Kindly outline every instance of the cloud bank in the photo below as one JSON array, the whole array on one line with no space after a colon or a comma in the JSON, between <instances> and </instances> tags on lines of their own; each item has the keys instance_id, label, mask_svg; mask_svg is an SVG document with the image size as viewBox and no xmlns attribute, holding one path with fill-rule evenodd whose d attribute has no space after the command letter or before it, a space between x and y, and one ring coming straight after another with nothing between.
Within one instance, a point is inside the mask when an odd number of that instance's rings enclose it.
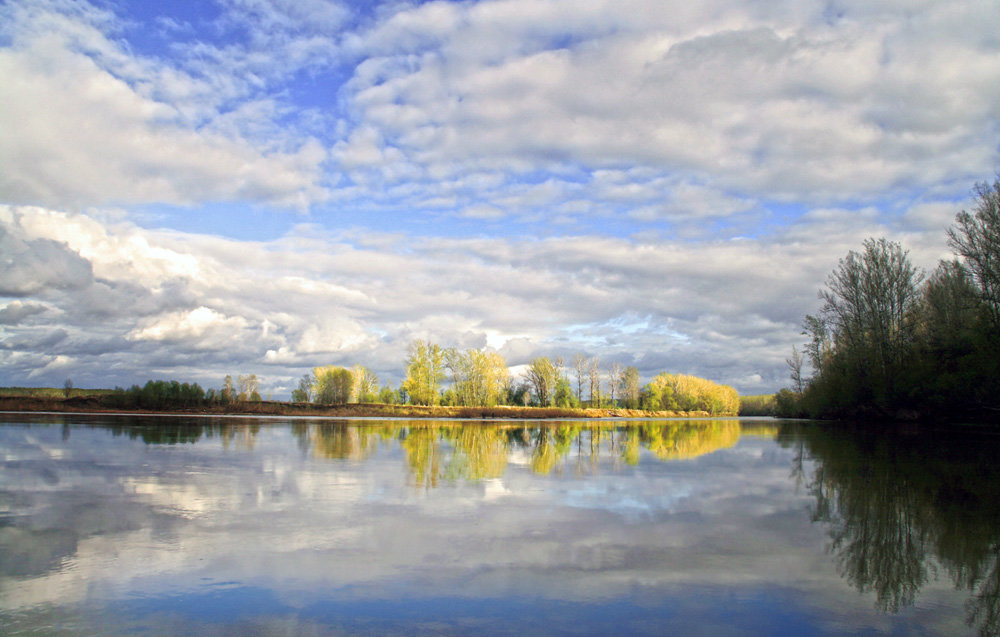
<instances>
[{"instance_id":1,"label":"cloud bank","mask_svg":"<svg viewBox=\"0 0 1000 637\"><path fill-rule=\"evenodd\" d=\"M541 354L570 356L577 351L638 366L646 376L664 370L700 374L747 392L772 391L786 383L785 358L830 269L868 235L903 241L921 267L947 256L943 232L977 180L990 178L998 163L1000 79L999 7L984 2L789 3L514 0L371 4L233 0L162 6L125 2L112 8L62 0L27 0L0 8L0 291L0 384L60 384L70 373L78 386L140 382L163 375L217 385L225 373L256 372L278 398L313 364L366 364L397 381L410 338L431 338L445 345L496 348L515 366Z\"/></svg>"}]
</instances>

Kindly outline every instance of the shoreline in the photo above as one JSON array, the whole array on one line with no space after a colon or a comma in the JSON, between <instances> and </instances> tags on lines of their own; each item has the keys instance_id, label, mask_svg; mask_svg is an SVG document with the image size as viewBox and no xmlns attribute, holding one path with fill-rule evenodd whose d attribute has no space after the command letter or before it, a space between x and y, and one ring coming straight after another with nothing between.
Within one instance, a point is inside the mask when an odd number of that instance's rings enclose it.
<instances>
[{"instance_id":1,"label":"shoreline","mask_svg":"<svg viewBox=\"0 0 1000 637\"><path fill-rule=\"evenodd\" d=\"M126 408L105 404L100 397L85 396L65 399L50 397L0 397L0 412L50 412L108 414L147 414L257 416L287 416L337 418L367 417L372 418L449 418L503 420L531 420L557 418L588 419L613 418L705 418L713 415L703 411L682 412L668 411L653 412L621 408L573 408L504 406L479 407L404 405L372 403L355 403L325 406L308 403L265 401L182 408L152 409ZM737 414L716 414L719 418L734 417Z\"/></svg>"}]
</instances>

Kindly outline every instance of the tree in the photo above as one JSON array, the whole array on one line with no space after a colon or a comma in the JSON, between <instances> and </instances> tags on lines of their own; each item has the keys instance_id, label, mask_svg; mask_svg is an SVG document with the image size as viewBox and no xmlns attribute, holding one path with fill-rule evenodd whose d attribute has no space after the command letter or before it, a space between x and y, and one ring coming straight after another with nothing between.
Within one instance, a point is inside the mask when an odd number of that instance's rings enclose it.
<instances>
[{"instance_id":1,"label":"tree","mask_svg":"<svg viewBox=\"0 0 1000 637\"><path fill-rule=\"evenodd\" d=\"M638 369L634 366L628 366L623 373L622 399L626 408L633 409L639 408L640 402L640 375Z\"/></svg>"},{"instance_id":2,"label":"tree","mask_svg":"<svg viewBox=\"0 0 1000 637\"><path fill-rule=\"evenodd\" d=\"M346 404L350 400L354 381L352 372L346 368L335 366L320 366L313 369L313 397L315 402L322 404Z\"/></svg>"},{"instance_id":3,"label":"tree","mask_svg":"<svg viewBox=\"0 0 1000 637\"><path fill-rule=\"evenodd\" d=\"M589 381L590 401L590 406L596 408L601 408L601 392L600 369L600 360L596 357L591 357L588 362L587 372Z\"/></svg>"},{"instance_id":4,"label":"tree","mask_svg":"<svg viewBox=\"0 0 1000 637\"><path fill-rule=\"evenodd\" d=\"M361 365L355 365L352 370L354 385L352 389L352 397L355 402L362 403L371 403L376 401L376 395L379 388L379 381L377 376L373 371L366 367Z\"/></svg>"},{"instance_id":5,"label":"tree","mask_svg":"<svg viewBox=\"0 0 1000 637\"><path fill-rule=\"evenodd\" d=\"M942 261L929 279L924 290L922 326L927 343L932 350L942 353L947 350L965 349L971 346L970 342L974 337L974 333L988 313L985 302L981 298L969 272L962 263L955 261Z\"/></svg>"},{"instance_id":6,"label":"tree","mask_svg":"<svg viewBox=\"0 0 1000 637\"><path fill-rule=\"evenodd\" d=\"M970 271L982 298L988 307L993 324L994 330L1000 330L1000 176L991 185L985 182L976 184L974 189L976 200L973 212L962 211L956 215L955 225L947 230L949 246L964 258L966 266Z\"/></svg>"},{"instance_id":7,"label":"tree","mask_svg":"<svg viewBox=\"0 0 1000 637\"><path fill-rule=\"evenodd\" d=\"M64 384L64 397L69 398L72 392L73 388L73 383L71 379L67 378Z\"/></svg>"},{"instance_id":8,"label":"tree","mask_svg":"<svg viewBox=\"0 0 1000 637\"><path fill-rule=\"evenodd\" d=\"M538 357L532 361L525 372L525 379L532 389L537 401L540 406L547 406L551 403L559 376L557 366L547 357Z\"/></svg>"},{"instance_id":9,"label":"tree","mask_svg":"<svg viewBox=\"0 0 1000 637\"><path fill-rule=\"evenodd\" d=\"M924 276L909 261L907 252L897 243L881 239L867 239L861 252L850 251L828 278L827 289L820 293L824 301L823 314L831 329L834 345L846 364L861 376L871 374L875 392L884 398L892 393L893 379L913 341L916 311L920 297L918 286Z\"/></svg>"},{"instance_id":10,"label":"tree","mask_svg":"<svg viewBox=\"0 0 1000 637\"><path fill-rule=\"evenodd\" d=\"M420 340L415 340L410 345L405 379L402 386L409 395L412 403L416 404L431 405L437 403L440 386L445 377L444 366L444 353L438 345Z\"/></svg>"},{"instance_id":11,"label":"tree","mask_svg":"<svg viewBox=\"0 0 1000 637\"><path fill-rule=\"evenodd\" d=\"M456 402L461 405L472 406L495 406L504 399L509 379L509 372L505 359L497 352L471 349L464 352L449 348L445 353L446 366L451 369Z\"/></svg>"},{"instance_id":12,"label":"tree","mask_svg":"<svg viewBox=\"0 0 1000 637\"><path fill-rule=\"evenodd\" d=\"M573 363L577 385L577 399L581 404L583 401L582 392L584 381L587 375L588 358L582 354L578 353L574 356Z\"/></svg>"},{"instance_id":13,"label":"tree","mask_svg":"<svg viewBox=\"0 0 1000 637\"><path fill-rule=\"evenodd\" d=\"M615 397L620 391L624 384L623 371L621 364L616 361L611 364L608 381L609 399L612 406L615 404Z\"/></svg>"},{"instance_id":14,"label":"tree","mask_svg":"<svg viewBox=\"0 0 1000 637\"><path fill-rule=\"evenodd\" d=\"M262 399L259 393L259 381L255 374L238 375L238 401L249 401L258 402Z\"/></svg>"},{"instance_id":15,"label":"tree","mask_svg":"<svg viewBox=\"0 0 1000 637\"><path fill-rule=\"evenodd\" d=\"M578 407L579 403L576 399L569 381L565 376L560 374L556 382L553 400L553 404L558 407L569 408Z\"/></svg>"},{"instance_id":16,"label":"tree","mask_svg":"<svg viewBox=\"0 0 1000 637\"><path fill-rule=\"evenodd\" d=\"M790 376L794 389L797 394L801 394L803 390L803 384L802 369L804 360L801 354L793 344L792 350L792 354L790 358L786 359L786 364L790 370Z\"/></svg>"},{"instance_id":17,"label":"tree","mask_svg":"<svg viewBox=\"0 0 1000 637\"><path fill-rule=\"evenodd\" d=\"M397 392L392 389L390 385L387 384L381 388L378 397L378 402L385 404L395 404L399 399Z\"/></svg>"},{"instance_id":18,"label":"tree","mask_svg":"<svg viewBox=\"0 0 1000 637\"><path fill-rule=\"evenodd\" d=\"M299 380L298 387L292 391L292 402L310 402L313 379L310 374L304 374Z\"/></svg>"},{"instance_id":19,"label":"tree","mask_svg":"<svg viewBox=\"0 0 1000 637\"><path fill-rule=\"evenodd\" d=\"M712 415L737 415L739 408L739 398L735 389L729 386L718 384L708 380L690 375L661 373L652 379L647 386L647 404L653 408L686 411L705 411Z\"/></svg>"},{"instance_id":20,"label":"tree","mask_svg":"<svg viewBox=\"0 0 1000 637\"><path fill-rule=\"evenodd\" d=\"M224 378L223 385L220 396L222 403L227 404L236 399L236 391L231 374L227 374Z\"/></svg>"}]
</instances>

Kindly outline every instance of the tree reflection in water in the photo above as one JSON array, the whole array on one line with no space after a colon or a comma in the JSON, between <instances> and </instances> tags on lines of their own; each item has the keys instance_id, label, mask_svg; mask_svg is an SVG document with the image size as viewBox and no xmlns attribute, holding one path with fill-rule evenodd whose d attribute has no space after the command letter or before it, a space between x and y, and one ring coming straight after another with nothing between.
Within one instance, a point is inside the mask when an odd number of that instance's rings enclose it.
<instances>
[{"instance_id":1,"label":"tree reflection in water","mask_svg":"<svg viewBox=\"0 0 1000 637\"><path fill-rule=\"evenodd\" d=\"M861 592L873 591L878 609L892 613L912 604L921 587L941 571L951 578L955 586L973 593L967 603L967 621L983 635L1000 635L1000 470L994 462L1000 449L1000 436L986 432L936 430L922 433L892 428L837 427L815 424L784 426L778 439L787 446L799 446L816 464L808 489L815 498L812 520L830 525L830 550L836 557L842 576ZM801 453L792 473L803 471Z\"/></svg>"}]
</instances>

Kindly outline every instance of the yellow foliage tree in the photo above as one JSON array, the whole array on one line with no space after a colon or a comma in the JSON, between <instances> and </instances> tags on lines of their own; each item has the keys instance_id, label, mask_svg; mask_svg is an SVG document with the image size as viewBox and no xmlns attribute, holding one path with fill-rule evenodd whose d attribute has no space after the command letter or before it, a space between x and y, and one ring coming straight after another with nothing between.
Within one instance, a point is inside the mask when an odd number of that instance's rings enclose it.
<instances>
[{"instance_id":1,"label":"yellow foliage tree","mask_svg":"<svg viewBox=\"0 0 1000 637\"><path fill-rule=\"evenodd\" d=\"M739 396L734 388L691 375L662 373L651 380L647 387L647 393L659 399L658 404L661 409L677 411L705 411L712 415L737 415L739 408Z\"/></svg>"}]
</instances>

